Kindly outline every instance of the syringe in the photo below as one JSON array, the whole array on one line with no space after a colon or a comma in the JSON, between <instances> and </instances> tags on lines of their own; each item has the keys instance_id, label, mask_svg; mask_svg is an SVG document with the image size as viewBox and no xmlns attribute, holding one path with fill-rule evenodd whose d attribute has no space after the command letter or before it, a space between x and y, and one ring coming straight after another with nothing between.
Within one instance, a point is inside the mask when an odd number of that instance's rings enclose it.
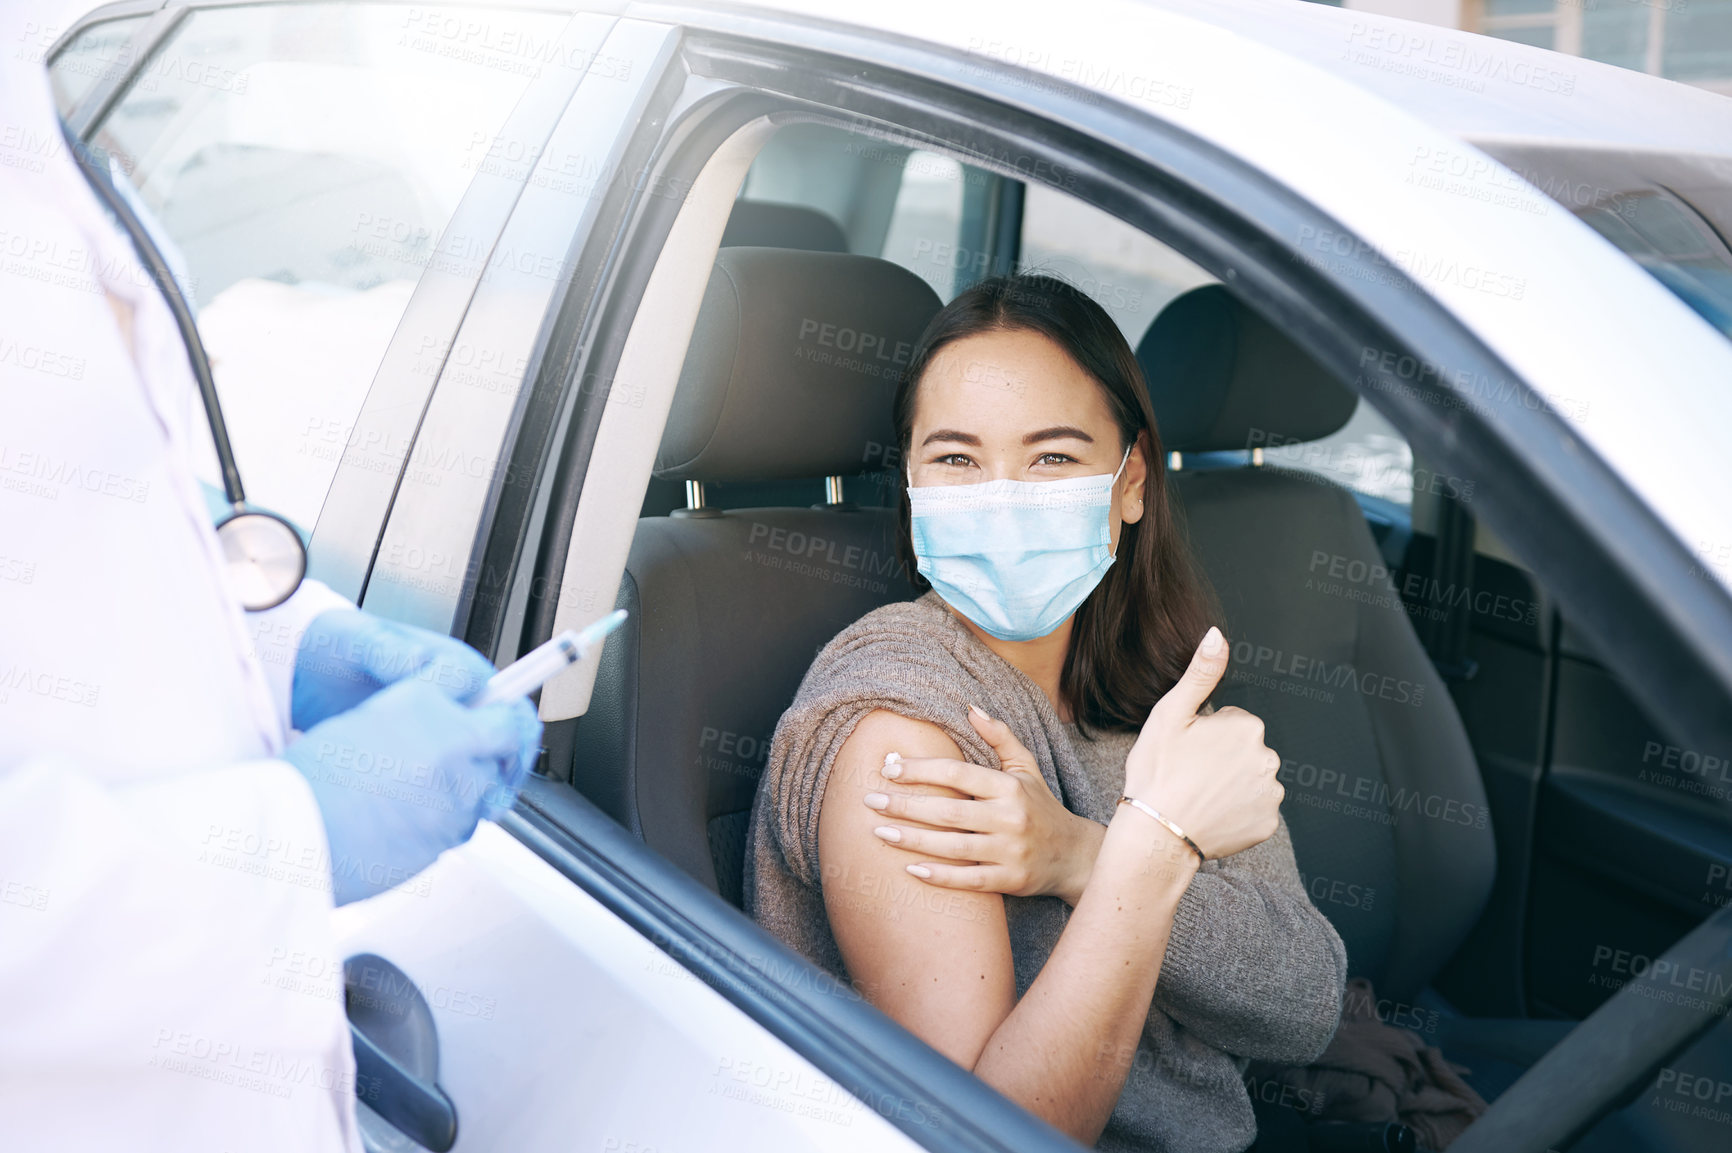
<instances>
[{"instance_id":1,"label":"syringe","mask_svg":"<svg viewBox=\"0 0 1732 1153\"><path fill-rule=\"evenodd\" d=\"M580 630L565 630L495 674L470 703L470 707L477 707L528 695L570 665L588 657L607 635L624 623L629 614L620 608Z\"/></svg>"}]
</instances>

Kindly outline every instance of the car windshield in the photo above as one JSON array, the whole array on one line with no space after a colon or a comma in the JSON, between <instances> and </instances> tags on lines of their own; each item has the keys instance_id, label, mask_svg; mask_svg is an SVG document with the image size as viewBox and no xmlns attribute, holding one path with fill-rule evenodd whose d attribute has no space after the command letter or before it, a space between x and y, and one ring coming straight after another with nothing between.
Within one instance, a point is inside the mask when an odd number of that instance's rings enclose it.
<instances>
[{"instance_id":1,"label":"car windshield","mask_svg":"<svg viewBox=\"0 0 1732 1153\"><path fill-rule=\"evenodd\" d=\"M1732 226L1732 159L1708 156L1540 146L1529 143L1482 142L1478 145L1515 171L1529 185L1574 213L1658 280L1732 341Z\"/></svg>"}]
</instances>

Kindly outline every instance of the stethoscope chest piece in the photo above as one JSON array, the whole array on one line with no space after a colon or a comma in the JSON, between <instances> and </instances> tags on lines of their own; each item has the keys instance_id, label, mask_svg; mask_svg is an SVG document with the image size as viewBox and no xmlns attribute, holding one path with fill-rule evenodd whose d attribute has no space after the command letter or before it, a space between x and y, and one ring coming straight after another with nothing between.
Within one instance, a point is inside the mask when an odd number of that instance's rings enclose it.
<instances>
[{"instance_id":1,"label":"stethoscope chest piece","mask_svg":"<svg viewBox=\"0 0 1732 1153\"><path fill-rule=\"evenodd\" d=\"M216 533L223 552L232 588L245 611L254 612L273 608L287 600L301 584L307 568L307 554L299 535L287 521L271 513L248 509L234 513L216 525Z\"/></svg>"}]
</instances>

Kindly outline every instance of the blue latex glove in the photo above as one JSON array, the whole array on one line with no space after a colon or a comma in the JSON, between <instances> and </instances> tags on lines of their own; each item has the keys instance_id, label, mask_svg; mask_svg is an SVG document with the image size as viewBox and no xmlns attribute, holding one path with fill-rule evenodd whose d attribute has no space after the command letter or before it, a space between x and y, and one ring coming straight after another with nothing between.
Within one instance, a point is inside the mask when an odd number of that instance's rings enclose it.
<instances>
[{"instance_id":1,"label":"blue latex glove","mask_svg":"<svg viewBox=\"0 0 1732 1153\"><path fill-rule=\"evenodd\" d=\"M310 623L300 642L293 677L291 700L292 727L306 732L319 723L354 708L382 688L411 676L435 685L458 701L470 699L494 672L493 666L477 650L447 635L396 622L353 608L323 612Z\"/></svg>"},{"instance_id":2,"label":"blue latex glove","mask_svg":"<svg viewBox=\"0 0 1732 1153\"><path fill-rule=\"evenodd\" d=\"M493 819L510 808L533 763L542 725L527 697L471 710L437 685L411 677L381 689L354 708L316 724L288 746L283 756L308 779L324 821L330 848L335 902L340 905L376 894L408 880L445 850L467 841L481 818Z\"/></svg>"}]
</instances>

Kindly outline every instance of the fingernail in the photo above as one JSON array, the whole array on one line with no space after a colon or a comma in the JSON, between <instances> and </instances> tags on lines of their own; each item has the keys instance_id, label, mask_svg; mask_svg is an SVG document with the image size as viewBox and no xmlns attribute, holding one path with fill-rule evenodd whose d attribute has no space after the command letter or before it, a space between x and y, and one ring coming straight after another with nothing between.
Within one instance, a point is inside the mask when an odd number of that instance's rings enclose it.
<instances>
[{"instance_id":1,"label":"fingernail","mask_svg":"<svg viewBox=\"0 0 1732 1153\"><path fill-rule=\"evenodd\" d=\"M881 775L888 779L898 779L902 774L902 766L899 759L893 760L887 759L885 764L881 771ZM897 755L891 754L892 758Z\"/></svg>"},{"instance_id":2,"label":"fingernail","mask_svg":"<svg viewBox=\"0 0 1732 1153\"><path fill-rule=\"evenodd\" d=\"M983 720L991 721L993 718L977 705L971 703L969 706L969 711Z\"/></svg>"},{"instance_id":3,"label":"fingernail","mask_svg":"<svg viewBox=\"0 0 1732 1153\"><path fill-rule=\"evenodd\" d=\"M891 842L899 843L902 839L901 831L893 827L885 826L874 828L874 833L882 839Z\"/></svg>"},{"instance_id":4,"label":"fingernail","mask_svg":"<svg viewBox=\"0 0 1732 1153\"><path fill-rule=\"evenodd\" d=\"M931 875L930 869L922 865L912 864L906 866L906 871L917 877L924 879L929 879Z\"/></svg>"},{"instance_id":5,"label":"fingernail","mask_svg":"<svg viewBox=\"0 0 1732 1153\"><path fill-rule=\"evenodd\" d=\"M1223 644L1223 637L1218 627L1211 626L1201 644L1201 651L1207 656L1217 655Z\"/></svg>"},{"instance_id":6,"label":"fingernail","mask_svg":"<svg viewBox=\"0 0 1732 1153\"><path fill-rule=\"evenodd\" d=\"M875 810L881 810L887 807L889 797L885 794L873 792L866 795L863 799L865 805Z\"/></svg>"}]
</instances>

